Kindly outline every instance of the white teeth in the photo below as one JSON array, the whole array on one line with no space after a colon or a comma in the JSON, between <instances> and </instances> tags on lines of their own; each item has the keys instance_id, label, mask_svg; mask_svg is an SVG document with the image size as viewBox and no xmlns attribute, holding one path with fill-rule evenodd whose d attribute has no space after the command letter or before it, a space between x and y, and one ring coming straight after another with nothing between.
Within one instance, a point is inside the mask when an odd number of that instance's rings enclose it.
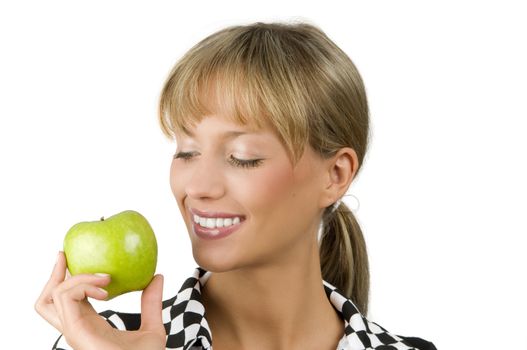
<instances>
[{"instance_id":1,"label":"white teeth","mask_svg":"<svg viewBox=\"0 0 527 350\"><path fill-rule=\"evenodd\" d=\"M210 228L223 227L227 227L232 225L239 224L241 221L240 217L228 218L209 218L201 217L197 215L193 215L193 221L203 227Z\"/></svg>"},{"instance_id":2,"label":"white teeth","mask_svg":"<svg viewBox=\"0 0 527 350\"><path fill-rule=\"evenodd\" d=\"M206 223L206 227L210 228L214 228L216 225L216 220L212 218L207 218Z\"/></svg>"}]
</instances>

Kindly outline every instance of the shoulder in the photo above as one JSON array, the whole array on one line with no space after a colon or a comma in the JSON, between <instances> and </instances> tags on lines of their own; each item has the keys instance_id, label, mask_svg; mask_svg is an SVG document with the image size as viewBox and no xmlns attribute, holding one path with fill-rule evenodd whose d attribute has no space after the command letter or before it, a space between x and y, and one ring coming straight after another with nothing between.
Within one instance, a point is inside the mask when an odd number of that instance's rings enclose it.
<instances>
[{"instance_id":1,"label":"shoulder","mask_svg":"<svg viewBox=\"0 0 527 350\"><path fill-rule=\"evenodd\" d=\"M339 350L355 349L368 350L389 350L393 349L402 350L437 350L435 346L430 342L421 338L415 337L401 336L387 330L377 323L370 320L361 313L352 300L347 297L344 293L334 286L326 281L324 281L326 293L330 301L341 317L344 321L345 331L345 338L339 346Z\"/></svg>"}]
</instances>

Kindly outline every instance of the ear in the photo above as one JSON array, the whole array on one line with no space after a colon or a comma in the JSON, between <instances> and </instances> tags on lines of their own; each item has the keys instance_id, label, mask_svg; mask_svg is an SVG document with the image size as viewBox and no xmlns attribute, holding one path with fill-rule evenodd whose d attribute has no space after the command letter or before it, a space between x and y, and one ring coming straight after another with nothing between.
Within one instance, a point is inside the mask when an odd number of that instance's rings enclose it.
<instances>
[{"instance_id":1,"label":"ear","mask_svg":"<svg viewBox=\"0 0 527 350\"><path fill-rule=\"evenodd\" d=\"M339 150L335 155L327 160L326 165L326 183L323 194L321 198L320 206L323 208L330 206L344 195L348 189L357 171L359 164L358 158L356 153L352 148L344 147Z\"/></svg>"}]
</instances>

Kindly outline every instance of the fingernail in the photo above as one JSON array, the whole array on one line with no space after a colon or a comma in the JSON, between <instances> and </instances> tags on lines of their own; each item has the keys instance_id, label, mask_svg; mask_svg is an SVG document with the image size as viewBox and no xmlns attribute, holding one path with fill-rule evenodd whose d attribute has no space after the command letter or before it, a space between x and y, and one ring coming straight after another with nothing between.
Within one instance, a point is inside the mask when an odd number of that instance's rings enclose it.
<instances>
[{"instance_id":1,"label":"fingernail","mask_svg":"<svg viewBox=\"0 0 527 350\"><path fill-rule=\"evenodd\" d=\"M57 264L60 256L60 250L57 254L56 258L55 265Z\"/></svg>"},{"instance_id":2,"label":"fingernail","mask_svg":"<svg viewBox=\"0 0 527 350\"><path fill-rule=\"evenodd\" d=\"M103 298L103 300L107 300L109 295L107 290L106 290L102 288L98 287L98 288L103 294L102 300Z\"/></svg>"},{"instance_id":3,"label":"fingernail","mask_svg":"<svg viewBox=\"0 0 527 350\"><path fill-rule=\"evenodd\" d=\"M106 273L95 273L94 275L101 277L109 277L110 275Z\"/></svg>"}]
</instances>

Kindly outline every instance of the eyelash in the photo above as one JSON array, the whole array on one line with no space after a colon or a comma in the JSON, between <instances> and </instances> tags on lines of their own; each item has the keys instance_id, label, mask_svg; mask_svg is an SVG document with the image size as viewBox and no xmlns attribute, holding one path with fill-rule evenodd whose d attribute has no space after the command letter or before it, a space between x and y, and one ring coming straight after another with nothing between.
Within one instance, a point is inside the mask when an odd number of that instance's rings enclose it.
<instances>
[{"instance_id":1,"label":"eyelash","mask_svg":"<svg viewBox=\"0 0 527 350\"><path fill-rule=\"evenodd\" d=\"M229 159L230 163L237 167L247 168L251 168L259 166L263 160L264 159L258 159L244 160L236 158L231 155L230 155ZM184 162L188 161L193 157L194 153L192 152L179 152L174 155L174 159L178 159L181 158Z\"/></svg>"}]
</instances>

